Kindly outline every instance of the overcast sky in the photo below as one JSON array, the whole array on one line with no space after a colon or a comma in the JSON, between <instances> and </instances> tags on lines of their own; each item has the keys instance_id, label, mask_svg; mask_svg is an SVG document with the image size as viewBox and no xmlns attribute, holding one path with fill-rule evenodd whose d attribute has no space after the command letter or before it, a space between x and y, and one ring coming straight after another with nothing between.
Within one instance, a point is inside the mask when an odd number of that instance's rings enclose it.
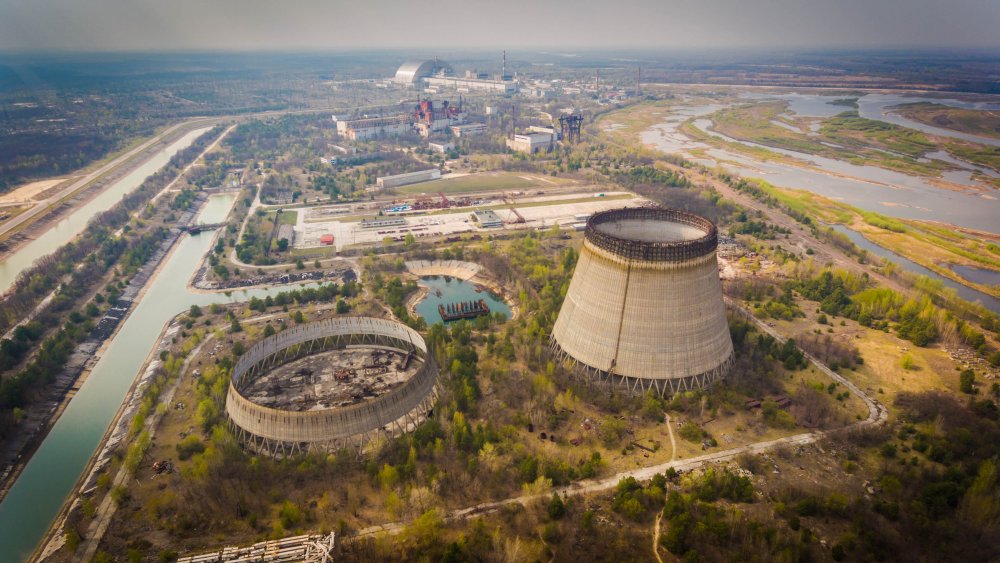
<instances>
[{"instance_id":1,"label":"overcast sky","mask_svg":"<svg viewBox=\"0 0 1000 563\"><path fill-rule=\"evenodd\" d=\"M438 46L531 48L628 47L704 48L833 47L1000 47L1000 0L425 0L155 0L0 0L0 50L326 50Z\"/></svg>"}]
</instances>

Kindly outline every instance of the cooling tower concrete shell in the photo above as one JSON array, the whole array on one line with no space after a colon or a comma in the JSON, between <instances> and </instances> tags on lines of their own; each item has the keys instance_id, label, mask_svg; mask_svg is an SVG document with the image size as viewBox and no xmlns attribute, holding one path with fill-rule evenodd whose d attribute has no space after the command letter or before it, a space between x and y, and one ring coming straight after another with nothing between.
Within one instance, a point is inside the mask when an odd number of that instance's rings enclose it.
<instances>
[{"instance_id":1,"label":"cooling tower concrete shell","mask_svg":"<svg viewBox=\"0 0 1000 563\"><path fill-rule=\"evenodd\" d=\"M663 397L679 391L706 387L725 376L732 362L733 348L725 312L716 256L717 229L709 220L677 210L657 208L638 208L607 211L593 215L587 223L584 242L569 288L551 335L553 352L593 378L620 384L634 392L653 390Z\"/></svg>"},{"instance_id":2,"label":"cooling tower concrete shell","mask_svg":"<svg viewBox=\"0 0 1000 563\"><path fill-rule=\"evenodd\" d=\"M278 457L308 451L333 451L350 447L360 450L379 436L395 436L413 429L432 409L438 393L437 385L438 371L422 337L406 325L390 320L366 317L342 317L292 327L257 342L241 356L233 370L226 402L226 413L233 431L250 450ZM395 352L407 362L419 362L419 366L410 377L384 394L353 404L315 410L296 411L265 406L245 396L245 391L260 377L290 362L315 354L355 349L369 349Z\"/></svg>"}]
</instances>

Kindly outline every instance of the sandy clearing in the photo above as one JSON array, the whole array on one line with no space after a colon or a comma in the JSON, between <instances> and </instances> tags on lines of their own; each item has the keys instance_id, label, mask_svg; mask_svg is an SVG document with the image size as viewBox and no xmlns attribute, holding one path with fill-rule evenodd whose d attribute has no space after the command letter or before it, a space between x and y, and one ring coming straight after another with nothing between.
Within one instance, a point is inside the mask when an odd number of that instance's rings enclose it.
<instances>
[{"instance_id":1,"label":"sandy clearing","mask_svg":"<svg viewBox=\"0 0 1000 563\"><path fill-rule=\"evenodd\" d=\"M0 203L22 203L35 201L35 197L45 191L67 180L67 178L57 178L32 182L19 187L11 192L0 195Z\"/></svg>"}]
</instances>

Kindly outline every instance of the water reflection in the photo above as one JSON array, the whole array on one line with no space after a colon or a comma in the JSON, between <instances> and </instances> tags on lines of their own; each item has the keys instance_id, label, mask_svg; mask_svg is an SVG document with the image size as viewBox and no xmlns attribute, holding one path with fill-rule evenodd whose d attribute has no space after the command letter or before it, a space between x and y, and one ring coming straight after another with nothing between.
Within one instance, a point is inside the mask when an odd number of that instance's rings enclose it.
<instances>
[{"instance_id":1,"label":"water reflection","mask_svg":"<svg viewBox=\"0 0 1000 563\"><path fill-rule=\"evenodd\" d=\"M14 282L19 274L30 267L36 260L55 251L80 233L94 216L109 209L119 202L123 196L136 189L144 180L167 164L176 153L191 145L199 136L212 128L207 127L193 130L156 154L138 168L113 183L106 190L47 229L45 233L19 248L15 253L0 261L0 293L6 291Z\"/></svg>"},{"instance_id":2,"label":"water reflection","mask_svg":"<svg viewBox=\"0 0 1000 563\"><path fill-rule=\"evenodd\" d=\"M438 310L439 305L447 306L458 303L478 302L483 299L489 307L491 312L499 312L509 319L511 312L510 307L499 296L487 289L459 279L442 276L422 277L418 284L427 288L429 293L415 306L416 313L430 324L444 322Z\"/></svg>"},{"instance_id":3,"label":"water reflection","mask_svg":"<svg viewBox=\"0 0 1000 563\"><path fill-rule=\"evenodd\" d=\"M174 316L194 304L204 307L216 303L244 302L255 296L261 298L289 289L289 286L249 290L237 290L225 293L193 293L188 288L188 282L214 239L206 233L199 236L183 236L142 299L103 353L88 378L27 465L0 506L0 545L7 560L25 560L42 537L93 454L165 324ZM216 222L224 218L235 199L234 193L214 197L199 216L199 222Z\"/></svg>"}]
</instances>

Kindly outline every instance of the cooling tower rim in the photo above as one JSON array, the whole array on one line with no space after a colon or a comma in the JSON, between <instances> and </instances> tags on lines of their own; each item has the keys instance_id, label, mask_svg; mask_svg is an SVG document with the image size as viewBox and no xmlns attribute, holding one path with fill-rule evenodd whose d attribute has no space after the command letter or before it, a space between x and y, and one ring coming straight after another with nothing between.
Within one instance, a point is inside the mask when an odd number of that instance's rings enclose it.
<instances>
[{"instance_id":1,"label":"cooling tower rim","mask_svg":"<svg viewBox=\"0 0 1000 563\"><path fill-rule=\"evenodd\" d=\"M622 208L596 213L589 218L585 232L586 240L597 247L627 259L663 262L682 262L716 252L718 237L716 224L707 219L695 214L676 209L660 207L645 208ZM650 221L678 223L694 227L705 233L701 237L678 241L652 241L618 236L604 232L597 227L603 224L624 220L635 221Z\"/></svg>"},{"instance_id":2,"label":"cooling tower rim","mask_svg":"<svg viewBox=\"0 0 1000 563\"><path fill-rule=\"evenodd\" d=\"M389 339L404 347L411 347L415 353L414 361L419 363L419 369L400 388L391 390L378 398L409 394L416 381L425 378L427 373L436 374L436 366L428 353L425 341L419 333L406 325L394 320L371 317L346 316L333 318L295 326L260 340L246 351L236 363L230 376L229 395L251 404L253 409L263 414L282 413L301 418L319 418L329 413L359 411L371 408L372 402L359 403L346 406L334 406L316 410L300 411L262 405L244 394L250 383L272 370L270 368L256 369L267 363L265 359L310 342L340 337L347 343L362 347L383 344L379 339ZM324 353L318 349L315 354Z\"/></svg>"}]
</instances>

